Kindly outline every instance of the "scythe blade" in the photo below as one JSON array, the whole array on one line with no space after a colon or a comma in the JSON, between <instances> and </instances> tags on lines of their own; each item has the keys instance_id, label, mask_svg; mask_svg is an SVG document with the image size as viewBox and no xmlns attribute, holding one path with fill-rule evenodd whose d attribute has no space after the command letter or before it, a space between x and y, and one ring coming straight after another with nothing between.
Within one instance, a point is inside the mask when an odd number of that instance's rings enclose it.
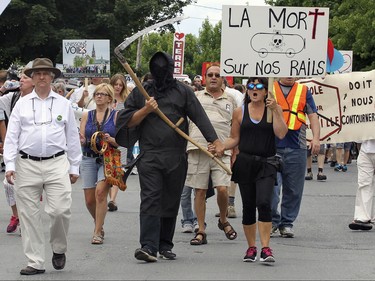
<instances>
[{"instance_id":1,"label":"scythe blade","mask_svg":"<svg viewBox=\"0 0 375 281\"><path fill-rule=\"evenodd\" d=\"M151 31L168 24L172 24L178 21L188 18L189 17L182 16L178 17L177 17L160 22L153 25L142 30L131 36L127 38L120 44L116 47L114 51L118 58L122 57L122 59L126 59L121 55L120 51L122 51L133 42L139 38L140 37L150 32Z\"/></svg>"}]
</instances>

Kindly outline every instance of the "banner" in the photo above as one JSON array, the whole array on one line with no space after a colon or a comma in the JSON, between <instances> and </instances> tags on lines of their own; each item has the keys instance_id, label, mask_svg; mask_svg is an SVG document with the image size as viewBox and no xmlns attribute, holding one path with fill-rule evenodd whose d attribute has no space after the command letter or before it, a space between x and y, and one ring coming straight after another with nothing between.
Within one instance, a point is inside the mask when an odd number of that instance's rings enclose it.
<instances>
[{"instance_id":1,"label":"banner","mask_svg":"<svg viewBox=\"0 0 375 281\"><path fill-rule=\"evenodd\" d=\"M327 75L324 79L320 78L298 80L298 82L306 85L312 93L318 110L319 120L321 131L320 135L322 143L360 142L364 140L375 139L375 70L367 72L356 72L340 74ZM312 138L311 130L307 129L307 136L308 140Z\"/></svg>"},{"instance_id":2,"label":"banner","mask_svg":"<svg viewBox=\"0 0 375 281\"><path fill-rule=\"evenodd\" d=\"M329 13L329 8L283 7L257 6L229 6L223 5L222 12L221 60L221 75L225 76L230 75L237 77L261 76L266 77L324 77L326 68Z\"/></svg>"},{"instance_id":3,"label":"banner","mask_svg":"<svg viewBox=\"0 0 375 281\"><path fill-rule=\"evenodd\" d=\"M184 56L185 38L185 34L183 33L176 33L178 32L174 33L173 49L174 69L174 76L179 76L183 75L184 67Z\"/></svg>"},{"instance_id":4,"label":"banner","mask_svg":"<svg viewBox=\"0 0 375 281\"><path fill-rule=\"evenodd\" d=\"M109 40L98 40L80 39L78 40L63 40L63 44L62 48L63 52L63 68L62 73L64 77L74 78L93 77L110 77L110 44Z\"/></svg>"}]
</instances>

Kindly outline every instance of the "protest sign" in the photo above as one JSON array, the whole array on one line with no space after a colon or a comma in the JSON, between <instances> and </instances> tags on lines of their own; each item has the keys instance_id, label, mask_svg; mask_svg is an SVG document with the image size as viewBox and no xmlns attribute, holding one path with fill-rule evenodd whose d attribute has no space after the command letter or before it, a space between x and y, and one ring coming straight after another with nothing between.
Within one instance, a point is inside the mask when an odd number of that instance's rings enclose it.
<instances>
[{"instance_id":1,"label":"protest sign","mask_svg":"<svg viewBox=\"0 0 375 281\"><path fill-rule=\"evenodd\" d=\"M321 77L325 75L327 52L329 9L325 8L250 6L230 6L224 5L222 11L221 64L221 74L225 76L229 75L247 77L255 76L272 77L310 77L317 76Z\"/></svg>"},{"instance_id":2,"label":"protest sign","mask_svg":"<svg viewBox=\"0 0 375 281\"><path fill-rule=\"evenodd\" d=\"M375 70L367 72L355 72L349 73L328 75L324 78L304 79L297 81L306 85L312 93L318 110L319 120L321 131L320 135L322 143L336 143L356 141L357 142L370 139L375 139L375 99L374 95L375 91ZM312 136L311 130L307 130L307 138L311 140Z\"/></svg>"}]
</instances>

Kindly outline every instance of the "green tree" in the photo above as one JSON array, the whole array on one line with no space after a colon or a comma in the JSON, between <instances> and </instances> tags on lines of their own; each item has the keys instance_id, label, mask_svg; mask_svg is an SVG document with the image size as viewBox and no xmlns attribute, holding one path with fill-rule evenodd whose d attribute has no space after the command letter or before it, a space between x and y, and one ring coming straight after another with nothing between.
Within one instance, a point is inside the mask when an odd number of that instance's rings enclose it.
<instances>
[{"instance_id":1,"label":"green tree","mask_svg":"<svg viewBox=\"0 0 375 281\"><path fill-rule=\"evenodd\" d=\"M353 71L363 71L370 70L375 68L375 1L361 0L280 0L268 0L267 3L274 6L279 6L326 7L330 8L329 36L337 50L353 50Z\"/></svg>"},{"instance_id":2,"label":"green tree","mask_svg":"<svg viewBox=\"0 0 375 281\"><path fill-rule=\"evenodd\" d=\"M110 39L111 44L110 49L114 50L125 38L146 27L158 22L180 15L184 6L189 4L194 0L165 0L161 1L155 0L81 0L77 1L55 0L12 0L1 16L0 27L1 38L6 38L0 42L0 67L5 68L17 59L27 62L37 57L47 57L58 62L62 62L62 39ZM122 68L112 54L111 54L112 72ZM174 29L172 25L164 28Z\"/></svg>"}]
</instances>

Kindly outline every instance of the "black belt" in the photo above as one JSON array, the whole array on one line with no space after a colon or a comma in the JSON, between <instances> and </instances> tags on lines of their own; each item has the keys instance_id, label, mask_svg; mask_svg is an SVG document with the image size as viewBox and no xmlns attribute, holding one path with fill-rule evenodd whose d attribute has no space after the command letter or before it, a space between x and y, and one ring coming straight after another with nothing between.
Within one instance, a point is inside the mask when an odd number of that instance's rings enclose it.
<instances>
[{"instance_id":1,"label":"black belt","mask_svg":"<svg viewBox=\"0 0 375 281\"><path fill-rule=\"evenodd\" d=\"M39 161L46 160L58 157L65 154L65 151L61 151L51 156L47 157L38 157L29 155L22 151L20 151L21 157L23 159L29 159L35 161Z\"/></svg>"},{"instance_id":2,"label":"black belt","mask_svg":"<svg viewBox=\"0 0 375 281\"><path fill-rule=\"evenodd\" d=\"M87 157L96 158L100 157L100 155L98 154L87 152L83 152L82 154Z\"/></svg>"}]
</instances>

